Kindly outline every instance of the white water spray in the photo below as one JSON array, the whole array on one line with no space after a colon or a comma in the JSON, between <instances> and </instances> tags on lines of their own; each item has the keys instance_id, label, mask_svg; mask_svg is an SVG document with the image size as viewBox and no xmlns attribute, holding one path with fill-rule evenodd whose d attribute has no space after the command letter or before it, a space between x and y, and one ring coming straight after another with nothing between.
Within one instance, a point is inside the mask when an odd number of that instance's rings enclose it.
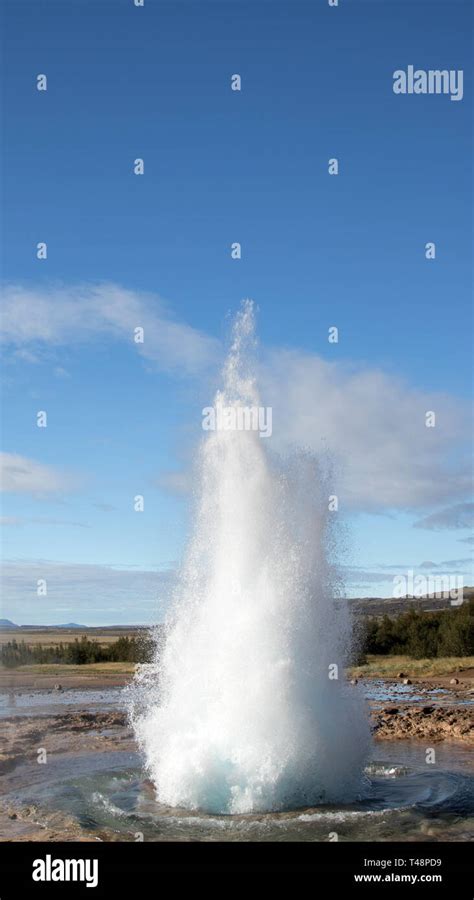
<instances>
[{"instance_id":1,"label":"white water spray","mask_svg":"<svg viewBox=\"0 0 474 900\"><path fill-rule=\"evenodd\" d=\"M345 682L344 669L350 629L344 604L334 600L333 572L328 559L328 489L314 457L302 452L286 462L271 458L268 439L251 430L218 430L207 434L201 449L197 509L192 539L172 602L164 642L159 642L154 665L137 675L132 720L161 804L226 814L288 809L332 801L352 801L358 792L367 749L368 729L359 692ZM215 399L216 408L260 406L251 364L255 321L249 301L236 318L231 349L224 371L224 386Z\"/></svg>"}]
</instances>

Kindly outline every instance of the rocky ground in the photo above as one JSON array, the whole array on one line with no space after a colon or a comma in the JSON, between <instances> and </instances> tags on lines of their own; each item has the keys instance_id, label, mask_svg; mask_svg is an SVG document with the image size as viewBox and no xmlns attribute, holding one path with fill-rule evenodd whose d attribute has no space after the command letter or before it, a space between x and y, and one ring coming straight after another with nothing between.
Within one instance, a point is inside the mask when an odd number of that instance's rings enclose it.
<instances>
[{"instance_id":1,"label":"rocky ground","mask_svg":"<svg viewBox=\"0 0 474 900\"><path fill-rule=\"evenodd\" d=\"M446 740L455 740L474 744L473 708L452 704L445 706L421 705L415 706L409 703L395 705L391 704L377 710L373 709L371 714L375 738L384 740L413 738L435 742Z\"/></svg>"},{"instance_id":2,"label":"rocky ground","mask_svg":"<svg viewBox=\"0 0 474 900\"><path fill-rule=\"evenodd\" d=\"M119 840L118 836L112 830L102 833L99 829L90 834L78 822L76 818L61 811L48 812L32 804L26 805L15 800L16 783L21 787L24 777L25 764L31 766L38 763L38 749L45 749L48 757L69 754L102 753L108 751L132 751L137 749L124 712L88 712L81 709L56 715L23 718L13 717L0 721L3 737L0 755L0 773L7 799L0 807L0 840L27 841L66 841Z\"/></svg>"},{"instance_id":3,"label":"rocky ground","mask_svg":"<svg viewBox=\"0 0 474 900\"><path fill-rule=\"evenodd\" d=\"M412 681L405 673L400 672L398 679L385 680L388 688L396 684L411 686L413 693L419 696L428 695L426 704L409 700L405 702L388 702L370 706L374 738L386 740L415 738L435 742L451 740L474 744L474 669L467 669L463 671L440 676L425 676ZM433 703L433 691L443 691Z\"/></svg>"},{"instance_id":4,"label":"rocky ground","mask_svg":"<svg viewBox=\"0 0 474 900\"><path fill-rule=\"evenodd\" d=\"M125 744L135 750L132 733L128 725L126 713L121 711L107 712L88 712L81 709L57 715L26 717L22 718L14 717L3 719L1 723L3 738L0 753L0 776L12 771L20 762L37 761L38 749L44 748L47 754L69 753L102 752L110 750L122 750Z\"/></svg>"}]
</instances>

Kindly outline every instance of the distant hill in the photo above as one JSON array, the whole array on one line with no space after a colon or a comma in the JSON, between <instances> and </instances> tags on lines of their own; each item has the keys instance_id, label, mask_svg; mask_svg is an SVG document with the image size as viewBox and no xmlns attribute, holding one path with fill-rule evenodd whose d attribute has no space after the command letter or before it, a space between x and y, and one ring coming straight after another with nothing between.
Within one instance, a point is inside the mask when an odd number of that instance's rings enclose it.
<instances>
[{"instance_id":1,"label":"distant hill","mask_svg":"<svg viewBox=\"0 0 474 900\"><path fill-rule=\"evenodd\" d=\"M75 623L69 623L57 625L19 625L7 619L0 619L0 630L22 630L26 631L37 630L52 630L56 629L61 630L90 630L88 626L82 625Z\"/></svg>"},{"instance_id":2,"label":"distant hill","mask_svg":"<svg viewBox=\"0 0 474 900\"><path fill-rule=\"evenodd\" d=\"M54 625L36 625L27 624L19 625L14 623L9 620L0 620L0 632L13 632L33 634L50 634L55 632L66 633L77 632L79 636L85 633L89 636L94 637L99 634L106 633L112 636L115 635L119 636L129 634L140 633L146 631L153 626L139 625L120 625L92 626L82 625L75 623L69 623Z\"/></svg>"},{"instance_id":3,"label":"distant hill","mask_svg":"<svg viewBox=\"0 0 474 900\"><path fill-rule=\"evenodd\" d=\"M407 596L400 598L383 598L371 597L350 599L351 606L356 615L380 617L386 615L392 617L397 616L411 609L428 612L437 612L444 609L449 610L458 608L452 605L449 593L444 593L440 596L432 597L428 596L416 597ZM474 587L463 587L463 600L467 603L474 595Z\"/></svg>"},{"instance_id":4,"label":"distant hill","mask_svg":"<svg viewBox=\"0 0 474 900\"><path fill-rule=\"evenodd\" d=\"M7 629L27 630L46 629L71 629L88 630L89 626L82 625L75 623L71 623L55 625L18 625L7 619L0 619L0 628Z\"/></svg>"}]
</instances>

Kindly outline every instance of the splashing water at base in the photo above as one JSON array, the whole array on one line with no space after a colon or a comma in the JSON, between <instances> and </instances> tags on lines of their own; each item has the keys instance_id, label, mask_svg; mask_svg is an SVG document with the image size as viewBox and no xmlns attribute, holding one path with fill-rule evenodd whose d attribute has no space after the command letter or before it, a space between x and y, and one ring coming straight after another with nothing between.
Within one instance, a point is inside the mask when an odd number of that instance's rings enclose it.
<instances>
[{"instance_id":1,"label":"splashing water at base","mask_svg":"<svg viewBox=\"0 0 474 900\"><path fill-rule=\"evenodd\" d=\"M308 453L298 453L284 462L271 456L268 439L251 430L218 430L209 432L201 447L194 532L174 596L164 641L159 644L153 666L138 673L132 693L132 722L160 803L183 808L233 814L298 808L324 802L351 801L361 788L363 765L368 751L369 733L361 695L346 683L343 670L351 631L343 603L335 601L334 574L329 562L328 488L318 462ZM224 369L224 388L215 398L215 409L260 407L253 371L254 319L252 304L247 300L236 319L230 353Z\"/></svg>"}]
</instances>

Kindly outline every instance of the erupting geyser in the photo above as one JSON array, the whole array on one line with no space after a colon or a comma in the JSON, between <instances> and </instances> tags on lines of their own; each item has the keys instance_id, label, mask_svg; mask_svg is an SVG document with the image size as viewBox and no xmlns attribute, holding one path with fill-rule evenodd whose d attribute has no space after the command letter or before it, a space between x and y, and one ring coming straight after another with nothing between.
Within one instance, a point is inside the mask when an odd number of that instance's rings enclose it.
<instances>
[{"instance_id":1,"label":"erupting geyser","mask_svg":"<svg viewBox=\"0 0 474 900\"><path fill-rule=\"evenodd\" d=\"M303 451L284 461L271 455L271 440L252 429L210 430L202 443L197 489L197 506L192 539L174 593L164 639L157 647L155 663L138 674L132 693L132 721L160 802L167 805L224 813L282 810L332 801L352 801L359 791L368 742L368 728L359 691L348 685L343 672L351 630L344 604L335 600L334 575L328 557L328 504L330 491L316 459ZM236 319L231 350L223 372L223 390L216 395L215 408L260 407L251 361L254 338L254 317L251 302L246 302Z\"/></svg>"}]
</instances>

